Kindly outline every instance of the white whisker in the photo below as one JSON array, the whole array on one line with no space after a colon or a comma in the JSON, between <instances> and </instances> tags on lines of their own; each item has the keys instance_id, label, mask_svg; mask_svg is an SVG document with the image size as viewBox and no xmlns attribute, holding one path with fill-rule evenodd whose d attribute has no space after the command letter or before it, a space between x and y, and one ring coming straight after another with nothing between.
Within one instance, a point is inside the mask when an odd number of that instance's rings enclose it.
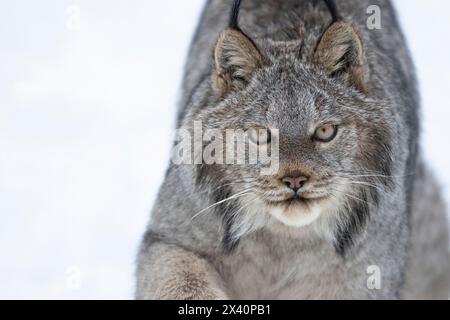
<instances>
[{"instance_id":1,"label":"white whisker","mask_svg":"<svg viewBox=\"0 0 450 320\"><path fill-rule=\"evenodd\" d=\"M240 197L251 193L252 188L249 188L227 198L217 202L205 208L194 215L191 219L191 221L197 217L197 216L206 211L216 206L226 202Z\"/></svg>"}]
</instances>

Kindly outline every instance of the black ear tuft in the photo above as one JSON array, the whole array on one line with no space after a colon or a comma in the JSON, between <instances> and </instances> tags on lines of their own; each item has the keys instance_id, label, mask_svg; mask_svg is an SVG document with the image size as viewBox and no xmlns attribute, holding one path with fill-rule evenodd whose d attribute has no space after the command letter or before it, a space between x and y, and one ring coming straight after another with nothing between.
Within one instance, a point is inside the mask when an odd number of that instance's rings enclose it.
<instances>
[{"instance_id":1,"label":"black ear tuft","mask_svg":"<svg viewBox=\"0 0 450 320\"><path fill-rule=\"evenodd\" d=\"M338 12L336 5L334 1L335 0L324 0L332 16L333 22L336 22L342 20L342 18Z\"/></svg>"},{"instance_id":2,"label":"black ear tuft","mask_svg":"<svg viewBox=\"0 0 450 320\"><path fill-rule=\"evenodd\" d=\"M240 8L242 0L235 0L233 4L233 5L230 18L229 27L229 28L237 30L239 30L239 26L238 24Z\"/></svg>"},{"instance_id":3,"label":"black ear tuft","mask_svg":"<svg viewBox=\"0 0 450 320\"><path fill-rule=\"evenodd\" d=\"M259 51L252 39L247 36L239 27L238 23L241 0L235 0L231 12L229 27L221 33L216 43L214 51L213 87L217 100L221 99L224 95L232 90L241 89L249 82L250 78L254 72L265 64L265 60Z\"/></svg>"}]
</instances>

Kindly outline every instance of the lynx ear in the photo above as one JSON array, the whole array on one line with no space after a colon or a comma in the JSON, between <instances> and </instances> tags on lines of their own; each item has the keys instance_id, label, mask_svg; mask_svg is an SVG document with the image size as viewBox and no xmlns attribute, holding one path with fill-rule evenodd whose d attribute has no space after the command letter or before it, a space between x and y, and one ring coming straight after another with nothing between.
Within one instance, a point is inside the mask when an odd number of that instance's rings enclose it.
<instances>
[{"instance_id":1,"label":"lynx ear","mask_svg":"<svg viewBox=\"0 0 450 320\"><path fill-rule=\"evenodd\" d=\"M213 81L214 89L218 98L222 97L231 90L243 88L248 82L252 74L259 68L263 67L263 58L253 42L244 34L240 30L229 28L221 33L214 49L214 62Z\"/></svg>"},{"instance_id":2,"label":"lynx ear","mask_svg":"<svg viewBox=\"0 0 450 320\"><path fill-rule=\"evenodd\" d=\"M351 25L342 21L337 21L328 28L323 35L315 51L314 58L315 63L323 66L330 76L341 78L349 84L364 92L366 91L365 79L364 54L361 39Z\"/></svg>"}]
</instances>

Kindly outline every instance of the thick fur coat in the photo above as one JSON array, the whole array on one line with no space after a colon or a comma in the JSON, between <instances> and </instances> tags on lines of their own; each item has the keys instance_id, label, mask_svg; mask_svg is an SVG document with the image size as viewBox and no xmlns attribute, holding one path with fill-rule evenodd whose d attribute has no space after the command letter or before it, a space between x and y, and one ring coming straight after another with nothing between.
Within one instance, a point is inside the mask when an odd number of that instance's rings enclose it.
<instances>
[{"instance_id":1,"label":"thick fur coat","mask_svg":"<svg viewBox=\"0 0 450 320\"><path fill-rule=\"evenodd\" d=\"M386 0L338 0L338 12L331 12L325 1L303 0L243 0L238 21L238 6L228 21L233 1L209 0L205 8L189 54L178 118L178 126L190 131L198 120L206 130L245 129L255 127L279 129L279 169L272 175L260 175L258 165L237 165L203 164L170 165L140 249L138 260L136 298L141 299L385 299L448 298L450 265L446 214L437 184L421 160L419 146L419 99L413 65L391 3ZM367 7L377 5L381 10L381 29L367 28Z\"/></svg>"}]
</instances>

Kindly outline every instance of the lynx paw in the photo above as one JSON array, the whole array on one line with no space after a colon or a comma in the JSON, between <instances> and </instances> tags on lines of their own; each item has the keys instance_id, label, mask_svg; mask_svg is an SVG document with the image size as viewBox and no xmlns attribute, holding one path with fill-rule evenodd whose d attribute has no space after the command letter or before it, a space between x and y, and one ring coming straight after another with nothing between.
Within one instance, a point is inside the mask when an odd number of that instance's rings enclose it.
<instances>
[{"instance_id":1,"label":"lynx paw","mask_svg":"<svg viewBox=\"0 0 450 320\"><path fill-rule=\"evenodd\" d=\"M155 299L168 300L227 300L228 298L226 294L221 290L217 288L212 287L206 280L195 277L193 274L189 274L182 278L185 278L183 280L173 281L166 283L166 285L158 290L155 294Z\"/></svg>"}]
</instances>

